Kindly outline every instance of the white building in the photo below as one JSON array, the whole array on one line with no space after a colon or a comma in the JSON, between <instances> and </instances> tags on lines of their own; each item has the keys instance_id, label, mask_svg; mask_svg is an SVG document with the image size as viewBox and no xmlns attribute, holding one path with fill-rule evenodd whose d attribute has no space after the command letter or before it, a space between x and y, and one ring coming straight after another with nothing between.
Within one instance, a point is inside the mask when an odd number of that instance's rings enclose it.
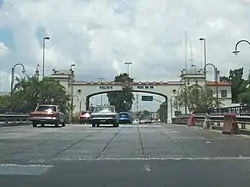
<instances>
[{"instance_id":1,"label":"white building","mask_svg":"<svg viewBox=\"0 0 250 187\"><path fill-rule=\"evenodd\" d=\"M114 82L95 82L75 81L75 77L74 72L70 70L64 71L55 71L55 69L50 77L51 77L59 81L61 85L63 85L71 96L73 95L73 103L75 106L75 112L77 113L83 110L88 110L90 105L89 100L92 96L105 93L117 91L122 91L123 87L122 83ZM171 100L178 94L179 89L186 85L198 84L205 87L205 74L201 71L192 71L190 72L182 72L180 80L174 81L164 81L158 82L154 81L150 82L133 82L130 86L133 92L138 92L149 93L158 95L163 96L168 104L168 119L170 119L174 112L172 106ZM216 91L218 87L218 99L222 102L224 106L230 106L232 102L231 89L231 83L225 82L218 82L218 84L213 81L207 81L206 86L212 89L215 97L217 92ZM180 110L184 113L184 107Z\"/></svg>"}]
</instances>

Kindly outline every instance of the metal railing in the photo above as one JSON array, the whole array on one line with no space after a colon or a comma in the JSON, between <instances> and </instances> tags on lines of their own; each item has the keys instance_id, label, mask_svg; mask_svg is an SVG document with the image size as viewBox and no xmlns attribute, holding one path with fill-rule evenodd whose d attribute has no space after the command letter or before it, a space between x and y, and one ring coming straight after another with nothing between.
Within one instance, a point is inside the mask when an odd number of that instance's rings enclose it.
<instances>
[{"instance_id":1,"label":"metal railing","mask_svg":"<svg viewBox=\"0 0 250 187\"><path fill-rule=\"evenodd\" d=\"M6 113L4 114L0 114L0 126L10 126L15 124L22 125L30 124L29 119L29 114L20 114L10 113Z\"/></svg>"},{"instance_id":2,"label":"metal railing","mask_svg":"<svg viewBox=\"0 0 250 187\"><path fill-rule=\"evenodd\" d=\"M237 122L240 126L241 129L246 129L246 125L250 125L250 114L245 113L239 114L235 113ZM222 126L224 122L224 115L226 115L226 113L222 114L212 114L208 115L208 117L210 121L210 123L214 123L214 127L215 126ZM175 124L187 124L189 116L190 115L182 115L184 116L179 116L172 118L172 123ZM194 116L196 120L196 124L202 124L205 120L205 114L196 114ZM217 125L215 125L216 122Z\"/></svg>"}]
</instances>

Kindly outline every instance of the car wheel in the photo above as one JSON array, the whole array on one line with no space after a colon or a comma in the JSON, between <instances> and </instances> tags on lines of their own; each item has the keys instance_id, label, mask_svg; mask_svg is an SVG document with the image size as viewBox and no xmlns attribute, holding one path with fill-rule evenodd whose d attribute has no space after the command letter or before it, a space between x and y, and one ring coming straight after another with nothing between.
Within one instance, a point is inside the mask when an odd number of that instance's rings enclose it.
<instances>
[{"instance_id":1,"label":"car wheel","mask_svg":"<svg viewBox=\"0 0 250 187\"><path fill-rule=\"evenodd\" d=\"M33 127L37 127L37 123L36 122L32 122Z\"/></svg>"},{"instance_id":2,"label":"car wheel","mask_svg":"<svg viewBox=\"0 0 250 187\"><path fill-rule=\"evenodd\" d=\"M57 121L55 124L55 127L59 127L59 123Z\"/></svg>"},{"instance_id":3,"label":"car wheel","mask_svg":"<svg viewBox=\"0 0 250 187\"><path fill-rule=\"evenodd\" d=\"M95 127L95 124L92 124L92 127Z\"/></svg>"}]
</instances>

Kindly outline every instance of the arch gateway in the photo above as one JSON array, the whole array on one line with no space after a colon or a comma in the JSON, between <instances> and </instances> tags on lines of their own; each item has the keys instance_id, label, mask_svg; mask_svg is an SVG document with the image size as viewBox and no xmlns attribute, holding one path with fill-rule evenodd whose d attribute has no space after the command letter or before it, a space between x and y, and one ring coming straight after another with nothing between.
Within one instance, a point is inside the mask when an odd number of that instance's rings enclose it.
<instances>
[{"instance_id":1,"label":"arch gateway","mask_svg":"<svg viewBox=\"0 0 250 187\"><path fill-rule=\"evenodd\" d=\"M159 81L161 82L153 81L148 82L136 81L131 83L130 87L133 92L139 92L159 95L165 97L168 108L168 121L171 121L171 115L175 116L174 115L174 110L175 110L172 106L172 101L174 97L178 95L178 90L186 85L198 84L204 86L206 82L206 86L212 89L215 97L216 93L216 87L218 86L218 96L220 101L226 106L231 106L232 102L231 91L231 83L225 82L218 82L217 85L215 81L205 81L205 74L201 71L197 71L193 72L191 71L183 72L183 70L179 80L175 81ZM118 91L122 91L123 85L122 83L110 81L108 82L101 82L103 81L96 82L76 81L74 71L70 70L63 70L59 71L53 70L51 75L49 77L59 81L60 84L64 86L71 97L73 96L73 105L75 106L74 113L78 113L83 110L88 110L90 105L89 100L92 96L105 93ZM183 114L186 109L182 108L180 110Z\"/></svg>"}]
</instances>

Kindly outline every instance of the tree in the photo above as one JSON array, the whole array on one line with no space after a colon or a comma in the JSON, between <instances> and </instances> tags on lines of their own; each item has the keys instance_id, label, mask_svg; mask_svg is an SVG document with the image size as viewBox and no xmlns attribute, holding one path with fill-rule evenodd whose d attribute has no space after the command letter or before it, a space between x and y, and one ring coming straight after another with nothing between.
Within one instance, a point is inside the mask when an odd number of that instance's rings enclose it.
<instances>
[{"instance_id":1,"label":"tree","mask_svg":"<svg viewBox=\"0 0 250 187\"><path fill-rule=\"evenodd\" d=\"M239 69L230 70L229 72L229 76L228 77L224 76L220 77L220 81L223 82L228 82L232 83L232 102L237 103L239 102L239 97L238 97L241 93L245 92L247 84L246 80L243 79L243 68L239 68Z\"/></svg>"},{"instance_id":2,"label":"tree","mask_svg":"<svg viewBox=\"0 0 250 187\"><path fill-rule=\"evenodd\" d=\"M205 88L197 84L193 84L193 85L185 87L182 88L179 93L176 97L174 101L173 105L176 109L181 107L185 107L185 101L189 111L194 110L197 112L206 112L208 108L211 108L216 107L217 101L216 103L216 99L213 95L213 91L211 89ZM218 105L221 106L221 102L219 102Z\"/></svg>"},{"instance_id":3,"label":"tree","mask_svg":"<svg viewBox=\"0 0 250 187\"><path fill-rule=\"evenodd\" d=\"M122 91L109 92L107 95L110 105L114 105L117 111L118 112L127 111L131 110L134 98L134 96L131 90L130 83L133 82L133 79L129 77L127 73L122 73L124 74L120 74L115 77L114 82L119 82L123 84L124 85Z\"/></svg>"},{"instance_id":4,"label":"tree","mask_svg":"<svg viewBox=\"0 0 250 187\"><path fill-rule=\"evenodd\" d=\"M9 94L7 95L1 95L0 98L0 106L3 107L9 107L10 105L10 95Z\"/></svg>"},{"instance_id":5,"label":"tree","mask_svg":"<svg viewBox=\"0 0 250 187\"><path fill-rule=\"evenodd\" d=\"M19 80L16 85L15 83L14 89L11 100L11 104L13 108L22 108L22 110L27 111L32 111L39 103L42 104L52 104L59 105L62 112L66 112L69 111L69 104L68 106L69 97L64 87L57 81L53 79L49 78L45 78L41 81L40 81L35 77L29 77L31 78L26 78Z\"/></svg>"}]
</instances>

